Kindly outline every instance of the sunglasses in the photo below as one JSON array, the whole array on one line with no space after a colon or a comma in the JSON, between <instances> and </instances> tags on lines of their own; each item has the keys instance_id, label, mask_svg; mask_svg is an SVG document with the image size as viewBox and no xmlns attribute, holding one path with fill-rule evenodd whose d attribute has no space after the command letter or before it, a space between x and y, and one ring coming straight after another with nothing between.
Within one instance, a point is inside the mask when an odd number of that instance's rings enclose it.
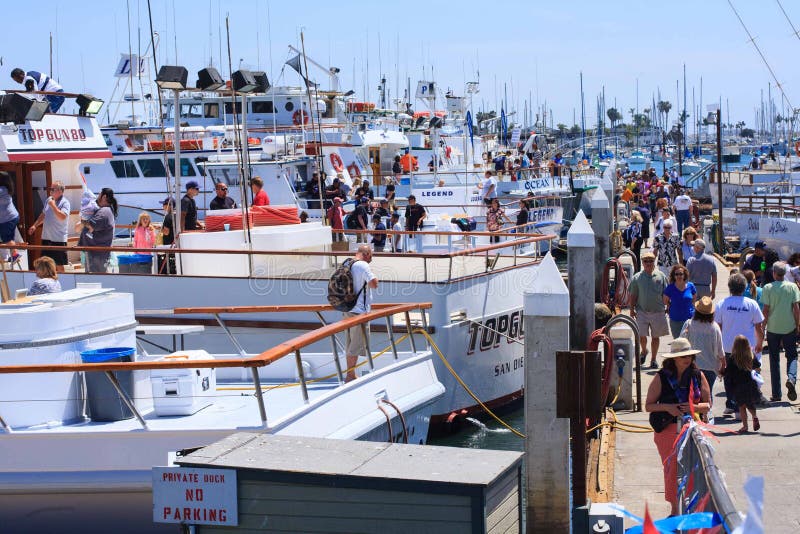
<instances>
[{"instance_id":1,"label":"sunglasses","mask_svg":"<svg viewBox=\"0 0 800 534\"><path fill-rule=\"evenodd\" d=\"M653 263L656 261L651 259L646 259L641 261L643 262L641 263Z\"/></svg>"},{"instance_id":2,"label":"sunglasses","mask_svg":"<svg viewBox=\"0 0 800 534\"><path fill-rule=\"evenodd\" d=\"M684 273L675 273L674 276L677 277L683 277L685 276Z\"/></svg>"},{"instance_id":3,"label":"sunglasses","mask_svg":"<svg viewBox=\"0 0 800 534\"><path fill-rule=\"evenodd\" d=\"M224 191L228 191L228 188L226 187L222 187L217 189L220 189L218 190Z\"/></svg>"}]
</instances>

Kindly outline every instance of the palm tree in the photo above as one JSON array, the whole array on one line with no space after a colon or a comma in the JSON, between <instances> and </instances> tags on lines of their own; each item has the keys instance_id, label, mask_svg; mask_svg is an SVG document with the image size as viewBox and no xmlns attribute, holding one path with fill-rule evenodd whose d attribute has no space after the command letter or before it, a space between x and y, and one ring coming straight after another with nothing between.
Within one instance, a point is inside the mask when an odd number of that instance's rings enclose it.
<instances>
[{"instance_id":1,"label":"palm tree","mask_svg":"<svg viewBox=\"0 0 800 534\"><path fill-rule=\"evenodd\" d=\"M613 129L618 120L624 119L622 115L616 108L612 107L607 110L607 115L610 121Z\"/></svg>"},{"instance_id":2,"label":"palm tree","mask_svg":"<svg viewBox=\"0 0 800 534\"><path fill-rule=\"evenodd\" d=\"M657 110L658 108L659 113L664 115L664 120L663 127L666 132L668 125L668 117L672 106L670 102L666 101L659 101L657 105Z\"/></svg>"}]
</instances>

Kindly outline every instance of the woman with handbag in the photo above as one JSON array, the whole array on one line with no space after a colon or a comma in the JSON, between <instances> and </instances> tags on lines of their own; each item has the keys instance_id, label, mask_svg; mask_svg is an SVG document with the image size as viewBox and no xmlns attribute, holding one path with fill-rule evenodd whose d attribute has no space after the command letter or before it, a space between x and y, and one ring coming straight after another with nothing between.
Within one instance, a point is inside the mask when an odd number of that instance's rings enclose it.
<instances>
[{"instance_id":1,"label":"woman with handbag","mask_svg":"<svg viewBox=\"0 0 800 534\"><path fill-rule=\"evenodd\" d=\"M650 423L654 431L654 440L662 462L664 474L665 500L671 504L671 515L679 514L677 496L677 459L672 452L678 429L678 423L686 415L690 414L689 395L693 394L692 402L696 414L706 414L710 408L710 394L709 387L704 375L696 366L695 359L700 350L693 349L686 338L676 338L671 345L671 352L663 355L663 365L651 383L647 394L645 410L650 413Z\"/></svg>"}]
</instances>

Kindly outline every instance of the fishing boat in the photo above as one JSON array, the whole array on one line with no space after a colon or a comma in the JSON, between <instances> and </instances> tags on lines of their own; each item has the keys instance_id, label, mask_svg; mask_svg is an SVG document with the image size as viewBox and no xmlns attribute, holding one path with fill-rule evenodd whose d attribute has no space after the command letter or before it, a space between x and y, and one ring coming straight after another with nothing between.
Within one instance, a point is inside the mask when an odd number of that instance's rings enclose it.
<instances>
[{"instance_id":1,"label":"fishing boat","mask_svg":"<svg viewBox=\"0 0 800 534\"><path fill-rule=\"evenodd\" d=\"M737 196L768 195L794 195L800 193L800 172L788 171L775 165L767 165L757 170L752 169L725 171L722 172L722 208L734 208ZM714 205L719 206L719 194L717 185L717 173L713 170L709 175L710 194Z\"/></svg>"},{"instance_id":2,"label":"fishing boat","mask_svg":"<svg viewBox=\"0 0 800 534\"><path fill-rule=\"evenodd\" d=\"M627 163L632 164L643 165L641 164L647 165L650 161L650 157L646 156L644 152L640 150L634 150L627 158Z\"/></svg>"},{"instance_id":3,"label":"fishing boat","mask_svg":"<svg viewBox=\"0 0 800 534\"><path fill-rule=\"evenodd\" d=\"M178 350L164 354L148 353L136 333L160 331L137 323L133 295L94 285L0 303L0 318L5 326L0 336L0 445L4 453L0 466L0 511L6 531L89 532L152 532L151 467L170 464L176 452L209 444L242 429L273 434L392 442L425 443L433 405L446 392L434 373L432 349L425 338L408 327L396 334L391 317L427 313L428 304L400 304L377 307L368 314L346 321L328 323L299 336L282 329L282 341L252 355L245 352L225 322L227 318L255 310L230 307L201 310L218 316L231 342L228 353L212 354L202 350ZM384 318L391 328L368 337L371 350L360 377L346 384L342 378L344 330ZM270 307L269 313L276 317L290 313L329 314L330 305ZM193 314L198 309L172 310L176 316ZM162 325L161 333L188 331ZM416 345L408 341L418 335Z\"/></svg>"},{"instance_id":4,"label":"fishing boat","mask_svg":"<svg viewBox=\"0 0 800 534\"><path fill-rule=\"evenodd\" d=\"M513 234L498 243L474 246L470 240L421 247L412 253L375 252L371 266L381 282L373 297L378 304L413 301L433 303L424 326L446 360L433 363L448 393L433 405L432 426L438 430L450 428L468 415L484 413L486 408L504 407L520 399L523 393L522 322L522 292L534 277L540 257L517 254L521 245L551 240L553 235ZM98 283L136 296L138 322L182 324L186 319L161 316L176 307L216 306L222 294L229 306L280 305L290 301L302 306L325 303L329 278L337 265L352 253L333 245L331 229L318 221L302 223L295 219L286 224L250 225L252 212L239 215L240 229L181 233L178 247L170 250L131 250L123 240L108 250L118 256L143 251L151 258L174 256L177 274L163 277L145 263L145 272L84 273L77 250L69 249L70 265L59 278L64 289L74 289L78 283ZM94 118L46 114L41 120L0 131L0 168L19 178L23 184L17 191L21 233L27 234L45 200L47 188L57 176L66 186L65 195L75 207L85 185L81 174L86 164L102 163L112 157ZM259 313L230 323L231 328L243 330L236 336L247 353L256 353L281 341L273 332L256 330L261 326L277 324L269 315ZM193 337L190 347L221 353L228 349L227 335L210 313L195 318L207 328L203 334ZM25 269L38 248L21 245L22 261L6 277L13 290L28 287L34 275ZM84 135L56 143L34 136L20 146L21 132L49 129L80 130ZM302 317L289 313L278 322L286 330L305 330L310 326ZM69 228L78 221L78 210L72 210ZM421 326L420 318L410 318ZM426 234L415 232L414 239Z\"/></svg>"},{"instance_id":5,"label":"fishing boat","mask_svg":"<svg viewBox=\"0 0 800 534\"><path fill-rule=\"evenodd\" d=\"M778 252L782 259L787 259L794 252L800 249L800 224L797 219L800 212L800 193L771 194L765 193L749 195L743 194L733 198L735 205L731 208L723 207L723 226L725 235L738 237L740 249L752 247L756 241L762 241Z\"/></svg>"}]
</instances>

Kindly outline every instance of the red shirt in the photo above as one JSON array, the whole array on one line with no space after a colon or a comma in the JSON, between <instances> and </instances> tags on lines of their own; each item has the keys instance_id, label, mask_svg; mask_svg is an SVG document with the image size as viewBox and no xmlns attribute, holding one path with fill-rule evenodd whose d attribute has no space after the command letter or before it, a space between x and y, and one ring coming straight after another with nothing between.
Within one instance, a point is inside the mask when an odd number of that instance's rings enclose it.
<instances>
[{"instance_id":1,"label":"red shirt","mask_svg":"<svg viewBox=\"0 0 800 534\"><path fill-rule=\"evenodd\" d=\"M343 221L344 213L343 208L334 206L332 206L328 211L327 215L333 229L340 230L344 229Z\"/></svg>"},{"instance_id":2,"label":"red shirt","mask_svg":"<svg viewBox=\"0 0 800 534\"><path fill-rule=\"evenodd\" d=\"M262 189L253 197L253 206L265 206L270 204L269 198L266 192Z\"/></svg>"}]
</instances>

